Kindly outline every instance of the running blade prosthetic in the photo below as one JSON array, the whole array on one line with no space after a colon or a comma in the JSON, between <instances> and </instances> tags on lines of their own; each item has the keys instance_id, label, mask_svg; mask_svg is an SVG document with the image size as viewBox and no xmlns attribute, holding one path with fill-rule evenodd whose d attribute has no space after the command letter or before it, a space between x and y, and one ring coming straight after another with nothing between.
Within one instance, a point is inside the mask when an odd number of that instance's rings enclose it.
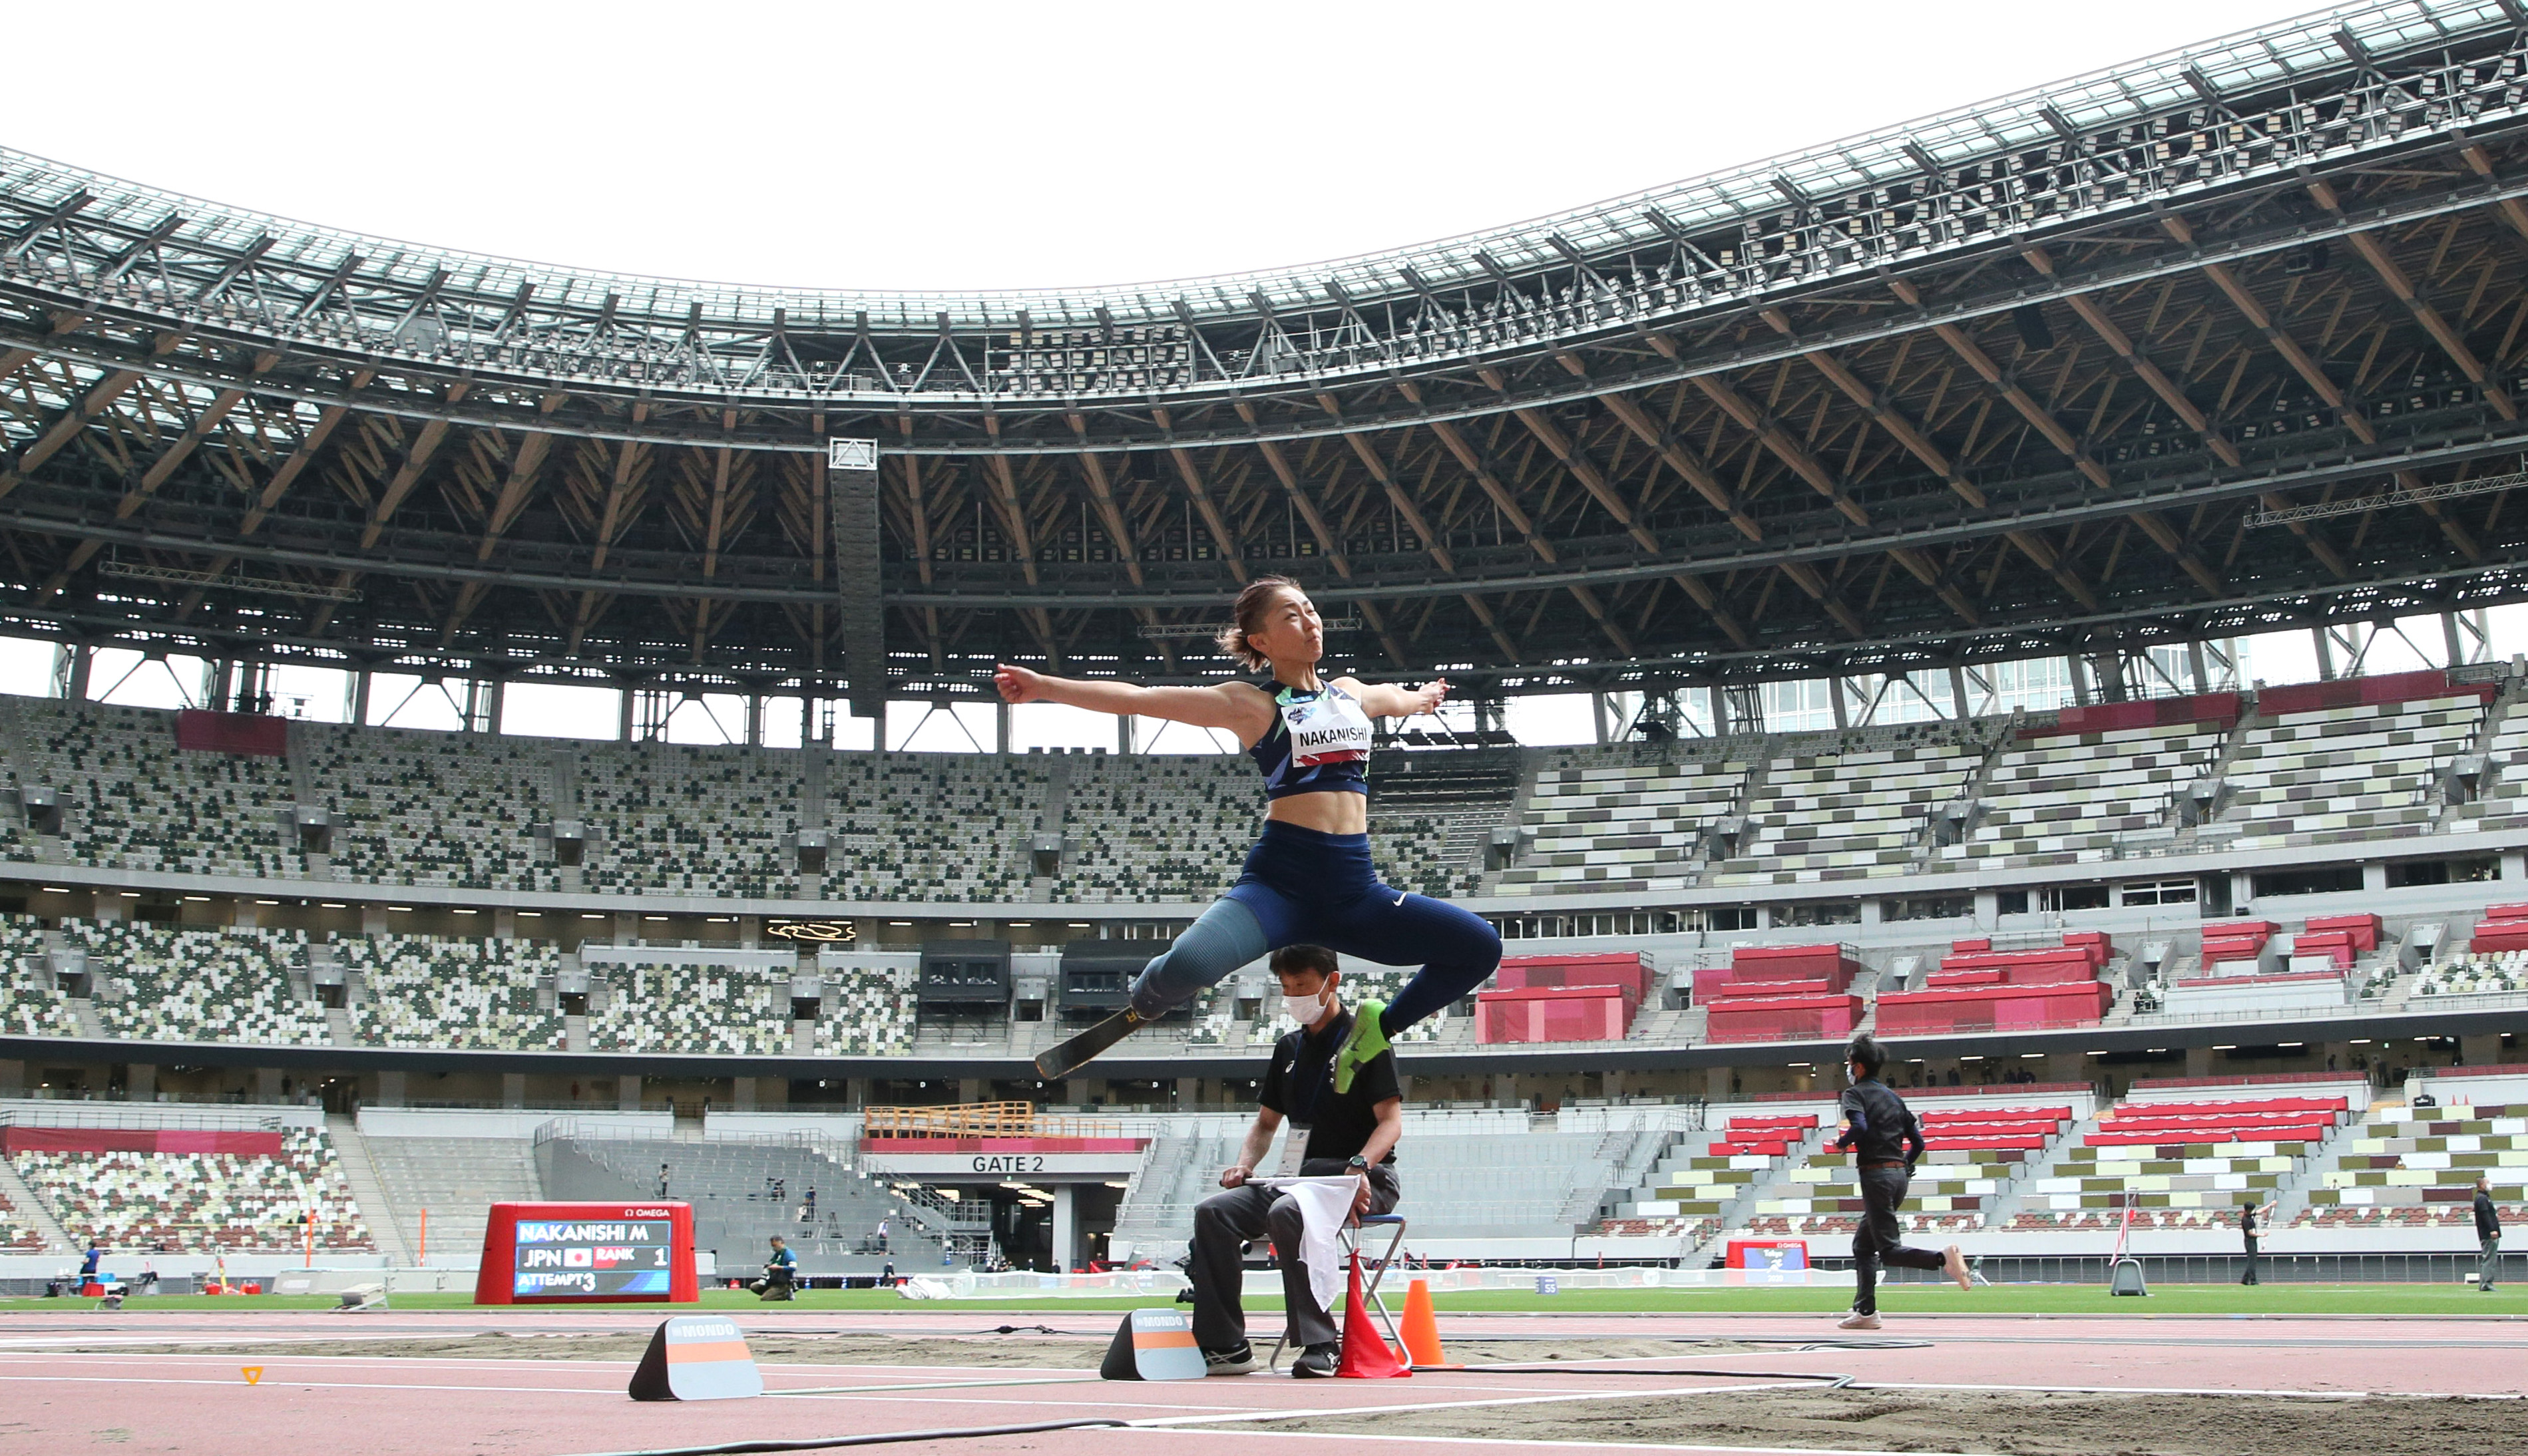
<instances>
[{"instance_id":1,"label":"running blade prosthetic","mask_svg":"<svg viewBox=\"0 0 2528 1456\"><path fill-rule=\"evenodd\" d=\"M1129 1007L1093 1024L1080 1033L1038 1055L1035 1065L1038 1074L1049 1079L1064 1077L1090 1062L1148 1021Z\"/></svg>"}]
</instances>

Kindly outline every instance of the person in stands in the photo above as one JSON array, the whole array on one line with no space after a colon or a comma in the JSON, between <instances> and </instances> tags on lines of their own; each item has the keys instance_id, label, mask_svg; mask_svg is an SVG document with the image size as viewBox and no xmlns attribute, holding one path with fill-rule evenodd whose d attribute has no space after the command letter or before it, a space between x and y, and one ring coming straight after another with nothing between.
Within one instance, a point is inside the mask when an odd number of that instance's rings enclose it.
<instances>
[{"instance_id":1,"label":"person in stands","mask_svg":"<svg viewBox=\"0 0 2528 1456\"><path fill-rule=\"evenodd\" d=\"M1886 1055L1874 1038L1865 1033L1852 1038L1844 1066L1850 1085L1839 1095L1840 1127L1832 1147L1854 1153L1865 1210L1852 1241L1857 1289L1854 1307L1838 1327L1849 1329L1875 1329L1881 1326L1874 1298L1879 1267L1941 1270L1964 1290L1971 1289L1971 1278L1960 1247L1952 1243L1939 1253L1904 1246L1897 1213L1907 1194L1911 1171L1926 1147L1918 1121L1901 1097L1879 1080Z\"/></svg>"}]
</instances>

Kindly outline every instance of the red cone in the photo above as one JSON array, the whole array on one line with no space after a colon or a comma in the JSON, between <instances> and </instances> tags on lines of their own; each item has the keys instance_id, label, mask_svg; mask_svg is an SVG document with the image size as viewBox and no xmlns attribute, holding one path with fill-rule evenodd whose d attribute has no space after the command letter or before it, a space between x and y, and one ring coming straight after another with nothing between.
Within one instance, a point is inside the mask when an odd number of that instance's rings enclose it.
<instances>
[{"instance_id":1,"label":"red cone","mask_svg":"<svg viewBox=\"0 0 2528 1456\"><path fill-rule=\"evenodd\" d=\"M1359 1257L1356 1251L1351 1256L1343 1323L1341 1359L1337 1373L1339 1378L1411 1378L1410 1366L1400 1361L1379 1332L1364 1299Z\"/></svg>"}]
</instances>

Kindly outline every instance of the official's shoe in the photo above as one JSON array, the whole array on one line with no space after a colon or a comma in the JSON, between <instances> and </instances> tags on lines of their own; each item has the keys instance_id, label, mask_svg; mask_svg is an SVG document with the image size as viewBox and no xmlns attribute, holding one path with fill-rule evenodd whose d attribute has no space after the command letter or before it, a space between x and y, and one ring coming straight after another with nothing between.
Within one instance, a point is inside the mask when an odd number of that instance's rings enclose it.
<instances>
[{"instance_id":1,"label":"official's shoe","mask_svg":"<svg viewBox=\"0 0 2528 1456\"><path fill-rule=\"evenodd\" d=\"M1233 1350L1220 1351L1206 1350L1204 1356L1207 1376L1237 1376L1250 1373L1257 1368L1251 1345L1242 1343Z\"/></svg>"},{"instance_id":2,"label":"official's shoe","mask_svg":"<svg viewBox=\"0 0 2528 1456\"><path fill-rule=\"evenodd\" d=\"M1838 1328L1848 1330L1876 1330L1882 1327L1880 1317L1874 1313L1866 1313L1854 1312L1838 1323Z\"/></svg>"},{"instance_id":3,"label":"official's shoe","mask_svg":"<svg viewBox=\"0 0 2528 1456\"><path fill-rule=\"evenodd\" d=\"M1355 1012L1352 1031L1337 1055L1334 1069L1335 1090L1339 1094L1347 1094L1358 1067L1392 1049L1381 1024L1386 1003L1376 1000L1368 1000L1359 1004Z\"/></svg>"},{"instance_id":4,"label":"official's shoe","mask_svg":"<svg viewBox=\"0 0 2528 1456\"><path fill-rule=\"evenodd\" d=\"M1340 1347L1333 1342L1308 1347L1293 1364L1290 1371L1292 1378L1330 1378L1337 1374L1340 1363Z\"/></svg>"},{"instance_id":5,"label":"official's shoe","mask_svg":"<svg viewBox=\"0 0 2528 1456\"><path fill-rule=\"evenodd\" d=\"M1972 1287L1972 1276L1960 1247L1954 1244L1946 1247L1943 1257L1943 1273L1956 1283L1962 1291L1970 1291Z\"/></svg>"}]
</instances>

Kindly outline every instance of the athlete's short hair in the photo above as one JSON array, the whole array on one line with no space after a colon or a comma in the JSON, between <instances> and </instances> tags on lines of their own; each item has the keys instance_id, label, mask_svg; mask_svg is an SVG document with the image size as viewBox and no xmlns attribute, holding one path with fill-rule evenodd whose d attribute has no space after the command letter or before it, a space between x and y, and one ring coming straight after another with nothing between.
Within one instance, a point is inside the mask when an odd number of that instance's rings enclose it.
<instances>
[{"instance_id":1,"label":"athlete's short hair","mask_svg":"<svg viewBox=\"0 0 2528 1456\"><path fill-rule=\"evenodd\" d=\"M1295 944L1276 950L1270 958L1270 968L1277 976L1304 970L1314 970L1330 977L1339 971L1339 962L1336 953L1323 945Z\"/></svg>"},{"instance_id":2,"label":"athlete's short hair","mask_svg":"<svg viewBox=\"0 0 2528 1456\"><path fill-rule=\"evenodd\" d=\"M1885 1065L1885 1051L1872 1036L1863 1032L1853 1037L1847 1049L1846 1060L1859 1065L1865 1076L1876 1077Z\"/></svg>"}]
</instances>

